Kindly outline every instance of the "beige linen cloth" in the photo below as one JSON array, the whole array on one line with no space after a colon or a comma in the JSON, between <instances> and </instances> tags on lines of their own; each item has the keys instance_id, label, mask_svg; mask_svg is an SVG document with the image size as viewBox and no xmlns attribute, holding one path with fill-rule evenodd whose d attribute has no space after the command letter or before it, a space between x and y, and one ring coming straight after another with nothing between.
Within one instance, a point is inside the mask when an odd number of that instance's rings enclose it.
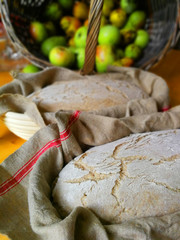
<instances>
[{"instance_id":1,"label":"beige linen cloth","mask_svg":"<svg viewBox=\"0 0 180 240\"><path fill-rule=\"evenodd\" d=\"M135 219L117 224L104 224L97 218L95 214L86 208L80 207L73 210L69 216L64 219L61 218L61 213L57 211L53 204L51 193L56 179L63 166L77 156L90 147L110 142L134 133L170 129L180 128L180 106L171 109L165 112L161 112L160 110L168 107L169 101L168 88L164 80L153 74L133 68L120 68L114 67L109 69L109 73L104 75L82 76L72 71L59 68L50 68L36 74L19 74L12 83L8 84L0 89L0 115L8 111L25 112L41 126L43 127L19 149L5 160L0 167L0 232L6 234L13 240L132 240L180 240L180 211L168 215ZM64 111L59 110L57 113L41 113L34 103L33 103L25 97L35 91L56 81L71 79L89 78L89 82L93 77L100 78L108 77L110 78L133 82L144 89L149 95L149 99L129 101L127 105L94 112Z\"/></svg>"}]
</instances>

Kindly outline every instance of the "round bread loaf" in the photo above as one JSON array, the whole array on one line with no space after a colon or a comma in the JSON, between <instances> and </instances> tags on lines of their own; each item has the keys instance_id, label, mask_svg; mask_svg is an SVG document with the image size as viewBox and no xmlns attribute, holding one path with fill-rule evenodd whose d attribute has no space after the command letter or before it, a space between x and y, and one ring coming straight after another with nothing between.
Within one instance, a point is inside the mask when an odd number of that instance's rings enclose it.
<instances>
[{"instance_id":1,"label":"round bread loaf","mask_svg":"<svg viewBox=\"0 0 180 240\"><path fill-rule=\"evenodd\" d=\"M109 107L115 106L121 104L126 104L129 100L146 98L149 96L144 91L133 84L120 80L102 79L104 80L96 79L83 79L85 80L67 81L61 81L57 82L38 91L30 95L29 98L36 103L38 107L42 110L51 112L55 112L59 110L74 110L89 111L98 110Z\"/></svg>"},{"instance_id":2,"label":"round bread loaf","mask_svg":"<svg viewBox=\"0 0 180 240\"><path fill-rule=\"evenodd\" d=\"M169 130L150 133L135 134L111 143L92 148L80 156L76 158L64 167L60 173L58 180L53 191L53 199L62 217L67 216L75 207L82 206L90 209L102 220L109 223L117 223L138 217L159 216L174 212L180 209L180 130Z\"/></svg>"}]
</instances>

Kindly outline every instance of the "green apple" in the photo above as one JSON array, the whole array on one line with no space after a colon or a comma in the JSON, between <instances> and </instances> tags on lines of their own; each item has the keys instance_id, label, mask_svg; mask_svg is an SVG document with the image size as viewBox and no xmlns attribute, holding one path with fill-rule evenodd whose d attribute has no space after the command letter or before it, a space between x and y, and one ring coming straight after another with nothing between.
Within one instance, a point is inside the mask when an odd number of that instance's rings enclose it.
<instances>
[{"instance_id":1,"label":"green apple","mask_svg":"<svg viewBox=\"0 0 180 240\"><path fill-rule=\"evenodd\" d=\"M68 48L75 54L75 53L77 49L77 48L73 46L69 46Z\"/></svg>"},{"instance_id":2,"label":"green apple","mask_svg":"<svg viewBox=\"0 0 180 240\"><path fill-rule=\"evenodd\" d=\"M59 20L62 16L63 12L61 6L56 2L52 2L50 3L46 6L45 13L44 12L45 16L46 18L47 16L48 20L56 21Z\"/></svg>"},{"instance_id":3,"label":"green apple","mask_svg":"<svg viewBox=\"0 0 180 240\"><path fill-rule=\"evenodd\" d=\"M117 66L122 67L120 66L125 67L129 67L133 65L134 61L133 59L125 57L126 58L123 58L119 59L112 63L114 64L111 65L116 66Z\"/></svg>"},{"instance_id":4,"label":"green apple","mask_svg":"<svg viewBox=\"0 0 180 240\"><path fill-rule=\"evenodd\" d=\"M137 30L141 28L143 28L144 25L146 20L146 14L145 12L140 10L141 11L135 11L132 13L131 14L128 19L127 24L126 22L125 28L129 28L127 27L133 28Z\"/></svg>"},{"instance_id":5,"label":"green apple","mask_svg":"<svg viewBox=\"0 0 180 240\"><path fill-rule=\"evenodd\" d=\"M115 54L116 54L116 58L119 59L124 57L124 53L123 49L116 49Z\"/></svg>"},{"instance_id":6,"label":"green apple","mask_svg":"<svg viewBox=\"0 0 180 240\"><path fill-rule=\"evenodd\" d=\"M127 14L126 16L126 12L122 9L118 8L120 9L117 9L113 10L110 14L110 21L112 24L113 25L119 28L123 27L124 23L125 25Z\"/></svg>"},{"instance_id":7,"label":"green apple","mask_svg":"<svg viewBox=\"0 0 180 240\"><path fill-rule=\"evenodd\" d=\"M85 48L77 48L74 50L76 57L76 64L78 69L82 69L84 65L85 59Z\"/></svg>"},{"instance_id":8,"label":"green apple","mask_svg":"<svg viewBox=\"0 0 180 240\"><path fill-rule=\"evenodd\" d=\"M29 64L25 66L22 70L23 73L35 73L41 71L39 70L41 69L36 66L32 64Z\"/></svg>"},{"instance_id":9,"label":"green apple","mask_svg":"<svg viewBox=\"0 0 180 240\"><path fill-rule=\"evenodd\" d=\"M50 61L53 65L63 67L70 68L74 65L75 59L75 54L68 48L60 46L56 46L58 47L54 47L50 52L49 55L49 59Z\"/></svg>"},{"instance_id":10,"label":"green apple","mask_svg":"<svg viewBox=\"0 0 180 240\"><path fill-rule=\"evenodd\" d=\"M138 3L137 5L137 0L120 0L120 7L128 14L130 14L137 9Z\"/></svg>"},{"instance_id":11,"label":"green apple","mask_svg":"<svg viewBox=\"0 0 180 240\"><path fill-rule=\"evenodd\" d=\"M46 29L48 36L52 36L57 34L57 30L55 25L54 22L50 21L48 21L44 23L44 25Z\"/></svg>"},{"instance_id":12,"label":"green apple","mask_svg":"<svg viewBox=\"0 0 180 240\"><path fill-rule=\"evenodd\" d=\"M110 25L106 25L102 27L101 26L98 38L98 41L99 45L118 45L120 41L120 36L121 38L119 30L116 26Z\"/></svg>"},{"instance_id":13,"label":"green apple","mask_svg":"<svg viewBox=\"0 0 180 240\"><path fill-rule=\"evenodd\" d=\"M114 7L114 1L112 0L113 1L109 0L104 0L102 12L102 16L103 15L107 17L109 16Z\"/></svg>"},{"instance_id":14,"label":"green apple","mask_svg":"<svg viewBox=\"0 0 180 240\"><path fill-rule=\"evenodd\" d=\"M122 67L122 64L121 59L119 59L115 61L112 63L113 66Z\"/></svg>"},{"instance_id":15,"label":"green apple","mask_svg":"<svg viewBox=\"0 0 180 240\"><path fill-rule=\"evenodd\" d=\"M142 29L141 29L137 31L137 35L134 42L136 45L142 48L145 48L148 44L149 40L149 36L148 32Z\"/></svg>"},{"instance_id":16,"label":"green apple","mask_svg":"<svg viewBox=\"0 0 180 240\"><path fill-rule=\"evenodd\" d=\"M129 17L125 24L121 30L128 29L128 30L132 30L136 31L136 28L132 26L131 22L129 21Z\"/></svg>"},{"instance_id":17,"label":"green apple","mask_svg":"<svg viewBox=\"0 0 180 240\"><path fill-rule=\"evenodd\" d=\"M121 38L121 43L124 47L125 46L133 42L135 38L137 33L136 32L134 29L126 28L122 28L124 29L120 30Z\"/></svg>"},{"instance_id":18,"label":"green apple","mask_svg":"<svg viewBox=\"0 0 180 240\"><path fill-rule=\"evenodd\" d=\"M101 22L100 27L102 27L108 24L108 22L107 18L103 15L101 17Z\"/></svg>"},{"instance_id":19,"label":"green apple","mask_svg":"<svg viewBox=\"0 0 180 240\"><path fill-rule=\"evenodd\" d=\"M68 10L72 9L74 2L74 0L58 0L59 4L66 10Z\"/></svg>"},{"instance_id":20,"label":"green apple","mask_svg":"<svg viewBox=\"0 0 180 240\"><path fill-rule=\"evenodd\" d=\"M95 63L97 72L103 73L101 72L106 72L107 70L108 65L112 65L112 64L115 60L116 57L115 56L114 50L112 46L110 45L98 45L96 49L96 54Z\"/></svg>"},{"instance_id":21,"label":"green apple","mask_svg":"<svg viewBox=\"0 0 180 240\"><path fill-rule=\"evenodd\" d=\"M125 57L121 59L121 62L123 67L129 67L133 65L134 61L132 58Z\"/></svg>"},{"instance_id":22,"label":"green apple","mask_svg":"<svg viewBox=\"0 0 180 240\"><path fill-rule=\"evenodd\" d=\"M44 55L48 57L51 50L53 48L57 46L66 46L67 42L66 44L66 40L64 36L53 36L46 39L46 40L42 42L41 46L41 50Z\"/></svg>"},{"instance_id":23,"label":"green apple","mask_svg":"<svg viewBox=\"0 0 180 240\"><path fill-rule=\"evenodd\" d=\"M81 27L75 32L74 39L74 43L77 48L85 48L86 44L87 34L88 28L87 26L83 26Z\"/></svg>"},{"instance_id":24,"label":"green apple","mask_svg":"<svg viewBox=\"0 0 180 240\"><path fill-rule=\"evenodd\" d=\"M133 43L129 45L125 48L125 57L131 58L135 60L139 58L142 52L141 48Z\"/></svg>"},{"instance_id":25,"label":"green apple","mask_svg":"<svg viewBox=\"0 0 180 240\"><path fill-rule=\"evenodd\" d=\"M36 21L34 21L30 23L30 34L35 41L37 42L41 42L47 38L48 34L47 33L47 29L46 31L45 25L40 22Z\"/></svg>"}]
</instances>

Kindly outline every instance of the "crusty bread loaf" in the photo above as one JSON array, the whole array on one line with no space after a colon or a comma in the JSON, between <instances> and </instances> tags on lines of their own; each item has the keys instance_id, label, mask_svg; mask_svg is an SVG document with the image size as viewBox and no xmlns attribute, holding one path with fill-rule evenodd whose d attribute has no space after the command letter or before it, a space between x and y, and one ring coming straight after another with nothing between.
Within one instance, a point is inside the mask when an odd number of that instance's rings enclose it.
<instances>
[{"instance_id":1,"label":"crusty bread loaf","mask_svg":"<svg viewBox=\"0 0 180 240\"><path fill-rule=\"evenodd\" d=\"M38 91L30 95L29 98L33 100L38 106L42 110L46 111L55 112L58 110L71 110L92 111L127 103L129 100L136 99L147 98L148 96L143 90L132 84L124 81L119 80L103 79L104 80L96 79L83 79L85 80L67 81L61 81L57 82Z\"/></svg>"},{"instance_id":2,"label":"crusty bread loaf","mask_svg":"<svg viewBox=\"0 0 180 240\"><path fill-rule=\"evenodd\" d=\"M135 134L111 143L92 148L66 165L60 173L59 177L53 192L53 199L63 217L67 216L75 207L82 206L90 209L102 220L112 223L118 223L122 221L132 219L137 217L158 216L174 212L180 209L180 130L169 130L150 133Z\"/></svg>"}]
</instances>

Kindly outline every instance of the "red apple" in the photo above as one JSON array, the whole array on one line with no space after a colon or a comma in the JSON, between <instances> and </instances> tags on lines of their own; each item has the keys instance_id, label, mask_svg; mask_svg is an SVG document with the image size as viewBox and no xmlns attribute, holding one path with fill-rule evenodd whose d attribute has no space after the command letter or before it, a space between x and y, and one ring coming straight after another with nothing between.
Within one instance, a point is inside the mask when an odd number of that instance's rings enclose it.
<instances>
[{"instance_id":1,"label":"red apple","mask_svg":"<svg viewBox=\"0 0 180 240\"><path fill-rule=\"evenodd\" d=\"M113 49L113 47L109 45L98 45L96 51L96 57L95 61L96 65L96 69L97 71L103 73L101 72L106 72L107 70L108 65L112 65L112 64L115 60L115 55Z\"/></svg>"},{"instance_id":2,"label":"red apple","mask_svg":"<svg viewBox=\"0 0 180 240\"><path fill-rule=\"evenodd\" d=\"M66 67L68 68L72 67L75 61L75 55L69 48L58 46L59 47L55 47L50 51L49 58L50 62L54 65L62 67Z\"/></svg>"},{"instance_id":3,"label":"red apple","mask_svg":"<svg viewBox=\"0 0 180 240\"><path fill-rule=\"evenodd\" d=\"M30 34L35 41L40 42L41 42L46 39L48 35L46 29L45 25L40 22L36 21L32 22L30 24Z\"/></svg>"}]
</instances>

